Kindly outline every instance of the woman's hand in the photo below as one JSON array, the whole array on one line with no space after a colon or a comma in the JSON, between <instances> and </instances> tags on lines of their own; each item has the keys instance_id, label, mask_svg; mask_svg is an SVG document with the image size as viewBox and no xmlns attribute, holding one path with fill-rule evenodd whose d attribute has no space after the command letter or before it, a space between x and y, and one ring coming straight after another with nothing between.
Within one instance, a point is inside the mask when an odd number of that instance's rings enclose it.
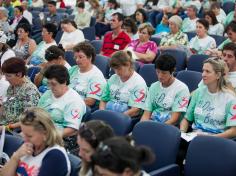
<instances>
[{"instance_id":1,"label":"woman's hand","mask_svg":"<svg viewBox=\"0 0 236 176\"><path fill-rule=\"evenodd\" d=\"M34 151L33 146L33 144L28 142L25 142L15 153L14 151L13 157L18 160L22 157L24 156L31 155L32 155Z\"/></svg>"}]
</instances>

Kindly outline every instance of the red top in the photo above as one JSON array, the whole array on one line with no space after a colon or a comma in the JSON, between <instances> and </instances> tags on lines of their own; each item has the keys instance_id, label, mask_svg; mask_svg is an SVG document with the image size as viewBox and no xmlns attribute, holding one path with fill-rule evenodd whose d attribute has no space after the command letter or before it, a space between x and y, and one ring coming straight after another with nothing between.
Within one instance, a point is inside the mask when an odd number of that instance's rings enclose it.
<instances>
[{"instance_id":1,"label":"red top","mask_svg":"<svg viewBox=\"0 0 236 176\"><path fill-rule=\"evenodd\" d=\"M123 50L131 41L131 40L127 33L123 32L125 31L120 32L116 38L112 39L112 35L113 33L112 31L107 33L106 33L104 37L102 49L101 52L102 50L103 55L110 57L115 51Z\"/></svg>"},{"instance_id":2,"label":"red top","mask_svg":"<svg viewBox=\"0 0 236 176\"><path fill-rule=\"evenodd\" d=\"M64 1L61 1L60 6L60 8L66 8Z\"/></svg>"}]
</instances>

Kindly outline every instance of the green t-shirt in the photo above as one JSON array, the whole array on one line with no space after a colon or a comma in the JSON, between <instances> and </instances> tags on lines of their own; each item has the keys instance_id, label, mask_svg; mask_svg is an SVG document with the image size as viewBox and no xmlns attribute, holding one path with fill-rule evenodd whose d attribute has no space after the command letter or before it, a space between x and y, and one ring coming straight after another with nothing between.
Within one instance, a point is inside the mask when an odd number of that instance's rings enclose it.
<instances>
[{"instance_id":1,"label":"green t-shirt","mask_svg":"<svg viewBox=\"0 0 236 176\"><path fill-rule=\"evenodd\" d=\"M229 13L226 17L224 24L225 28L232 20L233 22L234 16L234 11L233 11Z\"/></svg>"},{"instance_id":2,"label":"green t-shirt","mask_svg":"<svg viewBox=\"0 0 236 176\"><path fill-rule=\"evenodd\" d=\"M151 119L155 121L162 122L164 122L163 123L171 118L171 113L174 112L186 112L189 100L190 94L187 86L182 82L177 79L175 79L175 81L168 87L163 87L159 81L158 80L155 84L154 82L149 89L149 90L146 101L146 105L145 109L150 112L152 112Z\"/></svg>"},{"instance_id":3,"label":"green t-shirt","mask_svg":"<svg viewBox=\"0 0 236 176\"><path fill-rule=\"evenodd\" d=\"M193 122L193 130L201 130L204 132L208 132L213 133L215 134L224 132L226 129L232 126L236 126L236 99L234 95L230 93L226 92L222 92L212 93L209 92L207 87L206 86L202 86L195 91L192 96L191 101L186 113L186 117L188 121Z\"/></svg>"},{"instance_id":4,"label":"green t-shirt","mask_svg":"<svg viewBox=\"0 0 236 176\"><path fill-rule=\"evenodd\" d=\"M62 96L58 98L54 97L54 96L51 90L46 91L42 96L39 101L39 102L38 106L42 108L48 112L51 116L52 119L56 126L59 130L63 130L64 128L69 127L75 129L79 129L79 128L82 118L86 111L86 106L84 102L81 98L77 93L77 92L70 88L69 89L63 96Z\"/></svg>"},{"instance_id":5,"label":"green t-shirt","mask_svg":"<svg viewBox=\"0 0 236 176\"><path fill-rule=\"evenodd\" d=\"M120 112L124 112L130 108L128 107L134 107L142 109L144 108L147 92L147 88L146 84L144 80L140 75L135 72L134 72L132 76L125 82L122 82L119 76L115 74L108 80L107 84L102 96L102 101L103 101L107 102L106 107L106 109L115 111Z\"/></svg>"}]
</instances>

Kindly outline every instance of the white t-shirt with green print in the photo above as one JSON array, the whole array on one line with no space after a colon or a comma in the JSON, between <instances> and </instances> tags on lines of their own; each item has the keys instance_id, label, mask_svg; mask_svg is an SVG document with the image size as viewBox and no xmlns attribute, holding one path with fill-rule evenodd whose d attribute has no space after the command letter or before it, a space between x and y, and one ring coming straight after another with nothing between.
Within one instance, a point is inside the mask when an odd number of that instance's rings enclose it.
<instances>
[{"instance_id":1,"label":"white t-shirt with green print","mask_svg":"<svg viewBox=\"0 0 236 176\"><path fill-rule=\"evenodd\" d=\"M198 38L200 37L196 36L190 40L189 44L189 48L197 52L194 54L205 54L206 51L210 49L214 49L216 48L216 44L215 39L207 35L207 36L203 38Z\"/></svg>"},{"instance_id":2,"label":"white t-shirt with green print","mask_svg":"<svg viewBox=\"0 0 236 176\"><path fill-rule=\"evenodd\" d=\"M101 71L94 65L90 71L83 73L80 72L78 66L74 66L69 70L70 78L70 87L77 91L78 94L84 99L88 97L91 98L95 98L93 99L99 100L101 99L102 91L104 88L106 84L106 81Z\"/></svg>"},{"instance_id":3,"label":"white t-shirt with green print","mask_svg":"<svg viewBox=\"0 0 236 176\"><path fill-rule=\"evenodd\" d=\"M53 94L51 90L46 91L42 96L39 101L38 106L49 112L53 121L57 128L61 131L65 128L68 127L75 129L79 129L79 128L82 118L86 111L86 106L84 102L81 98L79 94L75 91L73 89L69 88L69 90L62 96L58 98L56 98Z\"/></svg>"},{"instance_id":4,"label":"white t-shirt with green print","mask_svg":"<svg viewBox=\"0 0 236 176\"><path fill-rule=\"evenodd\" d=\"M106 107L106 109L118 112L123 112L127 111L130 107L134 107L142 109L144 108L147 92L147 88L146 84L144 80L138 73L134 72L133 74L127 81L123 82L118 75L114 74L107 82L107 84L105 90L103 91L102 100L103 101L107 102Z\"/></svg>"},{"instance_id":5,"label":"white t-shirt with green print","mask_svg":"<svg viewBox=\"0 0 236 176\"><path fill-rule=\"evenodd\" d=\"M189 100L190 94L188 88L184 83L177 79L175 79L175 81L168 87L163 87L161 83L158 81L152 84L150 88L147 96L145 110L146 110L152 113L151 118L152 120L160 122L164 122L163 123L171 118L171 113L174 112L186 112Z\"/></svg>"},{"instance_id":6,"label":"white t-shirt with green print","mask_svg":"<svg viewBox=\"0 0 236 176\"><path fill-rule=\"evenodd\" d=\"M236 126L236 97L232 94L228 92L222 92L222 91L215 93L211 93L209 92L207 87L203 85L203 87L198 88L193 94L191 101L186 113L186 119L191 122L193 122L193 130L200 130L204 132L212 133L214 134L221 133L228 129L229 127Z\"/></svg>"}]
</instances>

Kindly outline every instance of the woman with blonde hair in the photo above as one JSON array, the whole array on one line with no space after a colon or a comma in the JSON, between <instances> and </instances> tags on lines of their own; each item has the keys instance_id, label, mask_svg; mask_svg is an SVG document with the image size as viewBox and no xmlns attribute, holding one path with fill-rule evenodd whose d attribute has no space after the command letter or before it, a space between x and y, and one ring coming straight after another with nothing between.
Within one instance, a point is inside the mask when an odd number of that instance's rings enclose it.
<instances>
[{"instance_id":1,"label":"woman with blonde hair","mask_svg":"<svg viewBox=\"0 0 236 176\"><path fill-rule=\"evenodd\" d=\"M24 144L13 154L11 158L7 163L1 170L1 175L5 176L8 175L36 175L34 176L43 175L47 175L68 176L70 173L70 169L71 169L69 160L65 150L62 146L64 142L56 129L52 120L47 112L40 108L32 108L25 111L20 117L20 123L24 140Z\"/></svg>"},{"instance_id":2,"label":"woman with blonde hair","mask_svg":"<svg viewBox=\"0 0 236 176\"><path fill-rule=\"evenodd\" d=\"M235 94L232 88L228 82L225 77L225 64L223 60L216 58L210 58L204 62L202 75L204 86L199 87L193 94L185 117L182 121L180 125L180 130L183 132L187 132L189 124L192 123L192 127L193 131L199 134L203 133L209 135L227 138L231 138L236 137L236 107L235 109L236 101Z\"/></svg>"}]
</instances>

